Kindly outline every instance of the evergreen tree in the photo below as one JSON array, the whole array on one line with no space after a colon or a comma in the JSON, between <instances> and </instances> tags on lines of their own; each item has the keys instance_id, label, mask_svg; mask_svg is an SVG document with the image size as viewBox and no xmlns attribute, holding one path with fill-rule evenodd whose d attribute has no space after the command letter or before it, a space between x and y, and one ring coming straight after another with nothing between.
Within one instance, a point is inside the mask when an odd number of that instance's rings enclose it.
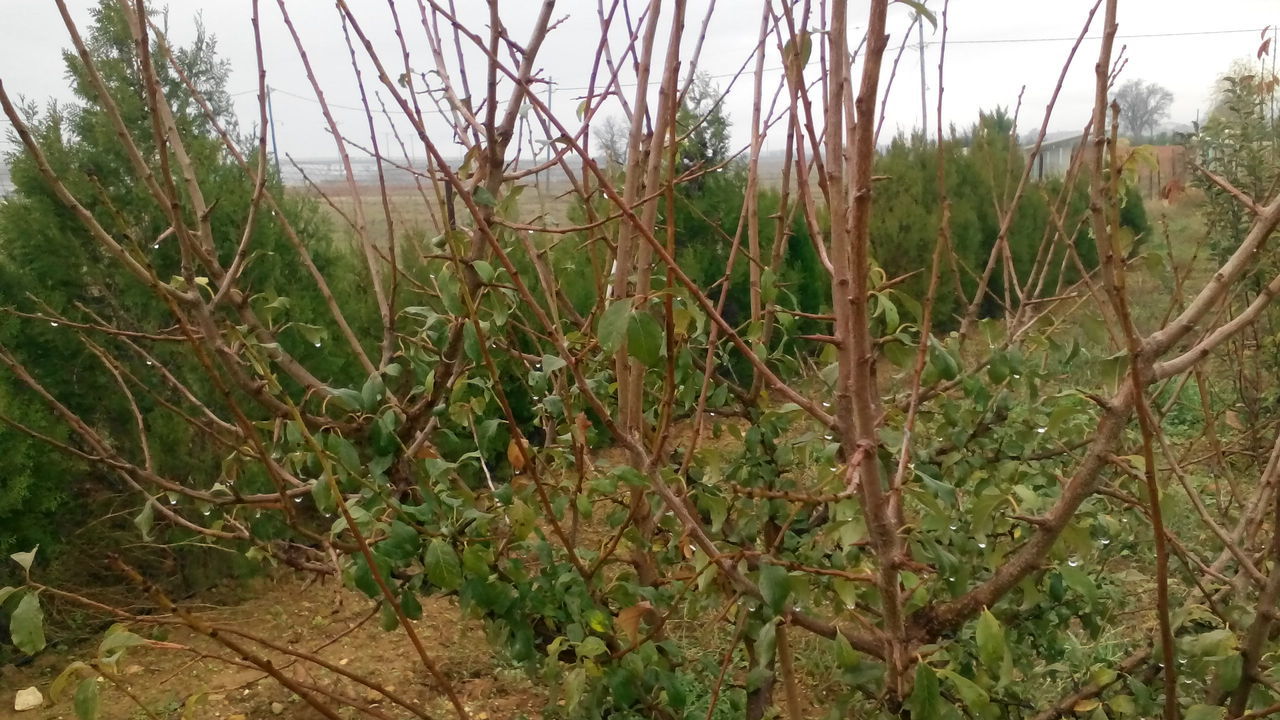
<instances>
[{"instance_id":1,"label":"evergreen tree","mask_svg":"<svg viewBox=\"0 0 1280 720\"><path fill-rule=\"evenodd\" d=\"M130 437L135 420L115 378L84 339L112 349L124 377L151 378L157 375L152 362L111 336L28 317L53 314L87 326L101 324L151 334L168 331L173 322L169 309L149 288L108 259L70 210L61 203L31 157L19 149L8 156L14 190L0 205L0 306L19 311L0 319L2 342L59 401L110 437ZM71 106L50 105L43 113L27 107L30 126L58 177L119 242L163 279L180 274L180 253L165 212L140 182L110 117L77 55L64 53L68 79L77 99ZM0 426L0 526L16 529L2 540L23 547L57 540L60 528L74 524L85 510L87 492L116 488L117 478L85 475L86 471L11 426ZM213 206L210 213L215 249L225 266L231 263L252 198L254 181L228 153L214 125L180 76L159 61L159 80L202 188ZM260 212L242 285L265 303L287 294L278 311L297 326L281 335L289 350L335 378L344 373L342 357L328 358L313 327L324 315L322 300L272 213ZM159 163L145 91L128 25L118 3L103 0L95 9L86 42L105 85L132 138L157 173ZM134 387L134 394L152 440L151 453L160 472L176 476L216 474L219 449L208 437L159 407L156 398ZM175 62L211 108L218 124L231 133L237 128L226 86L229 66L216 55L216 42L201 29L190 46L173 50ZM322 270L333 270L345 260L333 249L326 224L314 203L286 197L280 206ZM5 377L0 392L0 414L34 429L54 426L46 403L15 378ZM136 341L165 366L180 367L194 362L172 343ZM280 196L279 178L271 177L269 186ZM153 50L158 59L166 52L157 42ZM211 387L194 387L196 393L212 393ZM62 501L73 494L82 502ZM167 392L157 377L157 392Z\"/></svg>"}]
</instances>

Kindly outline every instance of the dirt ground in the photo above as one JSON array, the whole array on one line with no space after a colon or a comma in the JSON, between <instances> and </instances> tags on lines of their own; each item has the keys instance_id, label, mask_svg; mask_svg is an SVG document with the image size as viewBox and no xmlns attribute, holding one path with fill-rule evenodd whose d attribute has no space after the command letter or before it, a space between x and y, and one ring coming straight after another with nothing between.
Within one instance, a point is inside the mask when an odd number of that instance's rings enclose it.
<instances>
[{"instance_id":1,"label":"dirt ground","mask_svg":"<svg viewBox=\"0 0 1280 720\"><path fill-rule=\"evenodd\" d=\"M302 577L290 575L273 580L259 580L248 591L249 600L234 606L209 610L199 615L208 622L235 626L290 648L306 651L360 676L374 681L436 719L454 715L446 698L436 690L404 631L383 632L370 600L333 582L307 584ZM105 681L100 687L102 720L249 720L259 719L312 720L323 716L258 669L231 665L207 655L230 656L219 644L178 626L163 641L183 648L132 647L119 665L121 683L151 711L145 712L120 689ZM502 663L490 650L480 622L466 618L451 598L424 598L423 618L413 625L428 652L448 677L476 720L540 717L546 699L521 670ZM64 654L47 651L28 667L0 667L0 720L72 720L75 716L70 697L74 684L56 704L49 700L49 685L69 662L93 657L95 645ZM312 664L292 663L285 653L265 654L289 678L352 698L393 719L416 716L373 690ZM44 708L18 713L13 711L15 692L34 685L46 696ZM345 707L342 718L359 715Z\"/></svg>"}]
</instances>

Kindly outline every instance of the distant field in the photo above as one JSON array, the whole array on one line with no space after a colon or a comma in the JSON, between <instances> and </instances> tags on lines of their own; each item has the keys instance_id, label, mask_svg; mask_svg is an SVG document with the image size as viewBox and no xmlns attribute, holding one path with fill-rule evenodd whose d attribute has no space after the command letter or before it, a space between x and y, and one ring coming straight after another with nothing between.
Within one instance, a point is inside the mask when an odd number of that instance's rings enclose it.
<instances>
[{"instance_id":1,"label":"distant field","mask_svg":"<svg viewBox=\"0 0 1280 720\"><path fill-rule=\"evenodd\" d=\"M358 202L363 211L366 228L371 238L377 240L386 237L388 211L398 233L420 233L430 236L439 234L443 228L442 205L435 197L430 187L397 186L388 188L386 209L377 184L361 184L354 195L346 185L333 185L319 189L296 189L299 193L316 198L326 208L340 228L351 229L357 221L356 207ZM567 187L540 188L529 185L520 197L520 217L525 222L534 222L540 215L552 223L563 222L572 200L564 195ZM464 205L456 202L456 215L463 224L468 215Z\"/></svg>"}]
</instances>

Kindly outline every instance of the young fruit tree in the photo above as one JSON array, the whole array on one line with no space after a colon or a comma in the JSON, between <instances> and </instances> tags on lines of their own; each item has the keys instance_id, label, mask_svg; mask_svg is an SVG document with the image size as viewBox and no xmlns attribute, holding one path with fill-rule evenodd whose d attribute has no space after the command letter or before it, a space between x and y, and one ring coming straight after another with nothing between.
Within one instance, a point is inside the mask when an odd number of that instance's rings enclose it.
<instances>
[{"instance_id":1,"label":"young fruit tree","mask_svg":"<svg viewBox=\"0 0 1280 720\"><path fill-rule=\"evenodd\" d=\"M1016 148L1016 112L963 140L943 132L949 6L904 0L763 2L600 0L594 37L559 37L564 14L589 12L582 3L537 2L529 22L508 21L511 5L388 0L383 26L365 4L334 2L368 132L337 121L294 14L321 10L289 0L252 4L258 106L254 135L243 139L143 0L103 0L101 18L128 38L105 51L58 0L94 131L114 139L107 184L0 85L0 102L35 185L101 279L56 293L38 283L6 312L0 366L19 399L0 413L5 430L38 440L131 494L145 542L202 542L340 580L371 598L387 631L405 633L437 703L424 702L316 655L194 611L116 547L97 550L135 595L119 607L43 580L39 553L17 553L21 582L0 592L15 645L31 654L45 645L41 607L65 603L114 622L96 658L69 666L52 694L74 691L82 718L96 714L98 677L127 688L118 660L154 626L183 625L287 688L321 716L483 717L415 626L425 595L449 596L488 627L488 641L546 685L548 718L857 718L1260 717L1280 711L1273 624L1280 587L1280 446L1272 403L1236 402L1258 359L1241 338L1270 317L1280 278L1263 258L1280 218L1275 185L1251 195L1210 169L1203 176L1242 208L1238 238L1210 254L1166 227L1140 237L1123 221L1136 159L1118 137L1123 108L1110 100L1122 61L1116 46L1118 0L1087 2L1030 151ZM312 188L333 210L338 250L281 184L270 155L263 17L281 21L334 141L346 188ZM919 23L940 43L935 119L919 233L897 235L885 197L910 197L899 176L883 175L877 138L900 55ZM746 60L723 92L749 95L748 144L735 149L702 66L704 27L727 12L758 27ZM1095 105L1065 179L1041 184L1032 174L1065 78L1092 61ZM961 155L987 161L995 223L980 233L951 176ZM741 177L735 214L712 222L698 254L677 218L696 216L725 173ZM546 101L543 56L573 54L588 84L573 112ZM71 346L103 397L87 402L30 337ZM364 687L379 707L278 668L274 654ZM593 144L593 128L617 116L608 162ZM897 248L924 248L917 266L892 276ZM0 235L5 271L22 275L15 240ZM952 242L963 233L983 249L975 263ZM766 139L782 147L780 167L764 166ZM411 177L411 200L391 188L392 175ZM1088 35L1101 37L1096 58L1080 58ZM193 437L214 462L185 455ZM356 172L361 158L377 169L371 182Z\"/></svg>"}]
</instances>

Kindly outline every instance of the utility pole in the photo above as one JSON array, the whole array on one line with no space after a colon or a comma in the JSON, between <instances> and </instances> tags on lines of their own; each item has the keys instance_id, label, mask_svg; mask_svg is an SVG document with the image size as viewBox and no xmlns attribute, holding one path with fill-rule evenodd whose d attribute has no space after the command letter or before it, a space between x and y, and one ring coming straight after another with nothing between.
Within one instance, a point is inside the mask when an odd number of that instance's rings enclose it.
<instances>
[{"instance_id":1,"label":"utility pole","mask_svg":"<svg viewBox=\"0 0 1280 720\"><path fill-rule=\"evenodd\" d=\"M918 45L920 72L921 110L922 135L927 142L928 134L927 91L925 59L925 47L923 35L923 19L917 16Z\"/></svg>"},{"instance_id":2,"label":"utility pole","mask_svg":"<svg viewBox=\"0 0 1280 720\"><path fill-rule=\"evenodd\" d=\"M269 125L273 159L277 178L280 178L280 166L277 145L272 100L272 88L268 85L266 88L266 96Z\"/></svg>"}]
</instances>

